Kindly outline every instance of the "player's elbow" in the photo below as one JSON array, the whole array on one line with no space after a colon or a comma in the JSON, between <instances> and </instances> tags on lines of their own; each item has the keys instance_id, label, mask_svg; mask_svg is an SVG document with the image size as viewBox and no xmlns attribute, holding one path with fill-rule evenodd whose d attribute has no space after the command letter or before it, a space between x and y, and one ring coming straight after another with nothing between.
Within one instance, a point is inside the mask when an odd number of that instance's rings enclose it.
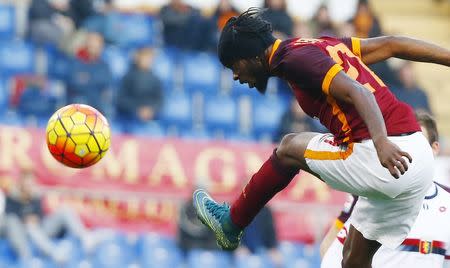
<instances>
[{"instance_id":1,"label":"player's elbow","mask_svg":"<svg viewBox=\"0 0 450 268\"><path fill-rule=\"evenodd\" d=\"M388 54L388 58L397 56L401 49L401 42L404 37L395 35L389 35L384 37L383 36L384 40L383 45Z\"/></svg>"}]
</instances>

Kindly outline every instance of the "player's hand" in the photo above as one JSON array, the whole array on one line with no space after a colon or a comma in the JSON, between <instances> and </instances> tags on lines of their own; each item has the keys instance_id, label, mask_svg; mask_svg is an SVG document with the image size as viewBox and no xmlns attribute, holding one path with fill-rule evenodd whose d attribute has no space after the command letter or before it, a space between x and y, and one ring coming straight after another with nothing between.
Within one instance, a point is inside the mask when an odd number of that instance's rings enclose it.
<instances>
[{"instance_id":1,"label":"player's hand","mask_svg":"<svg viewBox=\"0 0 450 268\"><path fill-rule=\"evenodd\" d=\"M401 173L402 176L408 169L408 165L405 159L406 157L411 164L412 158L408 153L403 151L395 144L390 141L386 138L382 138L382 139L376 142L375 145L380 162L383 167L387 168L394 178L398 179Z\"/></svg>"}]
</instances>

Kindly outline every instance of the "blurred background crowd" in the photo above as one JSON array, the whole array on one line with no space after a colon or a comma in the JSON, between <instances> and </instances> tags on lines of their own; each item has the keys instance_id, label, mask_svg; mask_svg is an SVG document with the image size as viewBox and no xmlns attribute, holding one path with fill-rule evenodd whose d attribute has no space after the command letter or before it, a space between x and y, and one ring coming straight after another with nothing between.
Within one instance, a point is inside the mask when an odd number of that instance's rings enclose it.
<instances>
[{"instance_id":1,"label":"blurred background crowd","mask_svg":"<svg viewBox=\"0 0 450 268\"><path fill-rule=\"evenodd\" d=\"M227 20L250 6L262 6L266 8L265 18L272 23L275 35L282 39L294 37L345 36L373 37L385 34L408 34L450 47L450 1L415 0L411 1L363 0L328 1L324 0L204 1L38 0L0 1L0 125L44 128L49 117L57 108L70 103L86 103L99 109L109 120L114 133L158 138L171 137L193 140L230 140L244 142L277 142L286 132L327 131L317 120L307 117L294 100L286 83L276 79L270 79L267 95L263 96L232 80L232 75L219 64L215 52L219 34ZM15 179L15 186L5 192L4 212L0 224L0 267L49 267L53 265L63 267L231 267L319 267L318 247L301 242L278 241L270 208L263 210L246 234L243 247L233 255L217 252L214 239L197 221L189 201L180 207L178 238L168 238L154 234L146 234L132 242L116 233L88 230L72 210L62 209L49 215L42 211L39 200L33 194L33 172L25 170ZM379 63L371 67L401 100L408 103L417 110L427 111L436 117L442 134L444 153L448 152L444 142L450 135L450 107L444 100L450 96L450 82L448 69L426 65L417 65L399 60ZM134 256L124 256L121 247L133 247ZM153 246L161 250L148 252Z\"/></svg>"}]
</instances>

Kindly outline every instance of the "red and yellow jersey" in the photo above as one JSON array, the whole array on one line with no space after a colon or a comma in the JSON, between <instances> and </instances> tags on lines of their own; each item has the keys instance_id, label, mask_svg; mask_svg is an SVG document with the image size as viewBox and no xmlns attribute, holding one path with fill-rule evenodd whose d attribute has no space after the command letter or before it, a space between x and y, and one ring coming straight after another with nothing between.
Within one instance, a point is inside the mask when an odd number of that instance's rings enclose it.
<instances>
[{"instance_id":1,"label":"red and yellow jersey","mask_svg":"<svg viewBox=\"0 0 450 268\"><path fill-rule=\"evenodd\" d=\"M420 127L416 120L413 109L408 105L398 100L376 74L371 71L361 60L360 38L352 38L338 39L327 37L316 39L293 38L285 41L277 40L274 45L269 60L271 73L285 80L289 83L298 102L304 111L309 115L318 119L334 135L337 144L356 142L371 138L367 127L353 105L339 101L329 94L330 83L337 73L344 71L348 76L362 84L368 90L373 92L384 119L388 135L391 136L420 131Z\"/></svg>"}]
</instances>

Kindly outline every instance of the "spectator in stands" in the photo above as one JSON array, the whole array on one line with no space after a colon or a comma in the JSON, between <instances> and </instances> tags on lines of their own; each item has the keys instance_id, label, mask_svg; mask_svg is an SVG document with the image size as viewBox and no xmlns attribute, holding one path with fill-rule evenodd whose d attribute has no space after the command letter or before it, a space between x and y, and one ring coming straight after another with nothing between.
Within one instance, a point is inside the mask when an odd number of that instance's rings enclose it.
<instances>
[{"instance_id":1,"label":"spectator in stands","mask_svg":"<svg viewBox=\"0 0 450 268\"><path fill-rule=\"evenodd\" d=\"M257 215L252 223L245 229L242 240L242 244L236 254L256 254L265 253L269 256L276 267L281 267L282 261L282 257L280 252L278 249L278 242L277 237L276 230L271 209L269 207L265 206Z\"/></svg>"},{"instance_id":2,"label":"spectator in stands","mask_svg":"<svg viewBox=\"0 0 450 268\"><path fill-rule=\"evenodd\" d=\"M283 136L290 133L313 132L325 132L326 130L318 121L306 115L304 111L300 108L295 99L293 99L289 108L283 115L279 126L277 135L274 137L274 141L276 142L280 141Z\"/></svg>"},{"instance_id":3,"label":"spectator in stands","mask_svg":"<svg viewBox=\"0 0 450 268\"><path fill-rule=\"evenodd\" d=\"M34 176L31 171L25 170L19 176L16 186L6 197L5 216L1 225L2 233L4 233L21 260L29 259L32 255L30 245L27 240L27 235L40 251L51 258L56 262L61 264L67 262L69 255L63 249L56 246L51 239L66 230L80 239L83 245L86 250L92 250L96 242L83 225L78 217L69 210L60 210L46 216L44 214L41 205L42 199L35 193Z\"/></svg>"},{"instance_id":4,"label":"spectator in stands","mask_svg":"<svg viewBox=\"0 0 450 268\"><path fill-rule=\"evenodd\" d=\"M79 28L82 26L87 26L88 29L92 31L103 32L103 27L106 22L104 17L105 13L111 9L111 0L70 0L70 15L75 23L75 27Z\"/></svg>"},{"instance_id":5,"label":"spectator in stands","mask_svg":"<svg viewBox=\"0 0 450 268\"><path fill-rule=\"evenodd\" d=\"M411 105L415 110L420 111L431 112L429 104L428 97L426 93L417 83L414 73L413 66L411 62L404 62L398 71L398 74L400 82L400 87L392 87L392 92L396 95L398 99Z\"/></svg>"},{"instance_id":6,"label":"spectator in stands","mask_svg":"<svg viewBox=\"0 0 450 268\"><path fill-rule=\"evenodd\" d=\"M35 124L42 120L46 122L51 115L55 110L57 106L57 96L51 92L48 87L48 82L44 77L36 75L32 75L28 76L19 76L15 77L13 91L14 93L11 97L11 103L16 107L19 114L27 119L27 123L31 123Z\"/></svg>"},{"instance_id":7,"label":"spectator in stands","mask_svg":"<svg viewBox=\"0 0 450 268\"><path fill-rule=\"evenodd\" d=\"M178 228L178 232L177 237L180 248L186 253L191 249L204 249L211 250L218 249L215 237L213 233L204 225L200 222L193 206L193 201L194 200L190 199L182 205L179 211Z\"/></svg>"},{"instance_id":8,"label":"spectator in stands","mask_svg":"<svg viewBox=\"0 0 450 268\"><path fill-rule=\"evenodd\" d=\"M292 36L293 31L294 23L287 11L286 2L285 0L265 0L264 7L268 9L263 13L263 18L271 23L273 29L273 33L277 38L284 39Z\"/></svg>"},{"instance_id":9,"label":"spectator in stands","mask_svg":"<svg viewBox=\"0 0 450 268\"><path fill-rule=\"evenodd\" d=\"M368 0L360 0L358 4L357 9L355 15L353 19L353 23L355 27L356 35L357 37L361 37L363 38L380 36L382 33L381 27L378 19L369 5Z\"/></svg>"},{"instance_id":10,"label":"spectator in stands","mask_svg":"<svg viewBox=\"0 0 450 268\"><path fill-rule=\"evenodd\" d=\"M200 50L204 50L210 48L213 35L211 31L212 29L210 21L202 17L200 11L185 3L181 0L171 0L170 3L162 7L159 14L163 24L163 34L165 45L172 47L183 49Z\"/></svg>"},{"instance_id":11,"label":"spectator in stands","mask_svg":"<svg viewBox=\"0 0 450 268\"><path fill-rule=\"evenodd\" d=\"M234 7L230 1L231 0L220 0L216 9L213 16L213 19L219 32L222 30L226 23L230 18L234 16L238 16L240 14L238 10Z\"/></svg>"},{"instance_id":12,"label":"spectator in stands","mask_svg":"<svg viewBox=\"0 0 450 268\"><path fill-rule=\"evenodd\" d=\"M112 91L111 87L112 75L108 65L101 58L104 46L104 42L103 38L99 33L91 32L86 35L85 43L76 53L76 57L71 64L70 71L67 80L67 103L82 103L90 105L98 109L107 115L112 114Z\"/></svg>"},{"instance_id":13,"label":"spectator in stands","mask_svg":"<svg viewBox=\"0 0 450 268\"><path fill-rule=\"evenodd\" d=\"M336 31L332 22L330 14L327 5L323 5L318 8L318 9L316 13L313 17L310 22L312 32L314 37L327 36L336 36Z\"/></svg>"},{"instance_id":14,"label":"spectator in stands","mask_svg":"<svg viewBox=\"0 0 450 268\"><path fill-rule=\"evenodd\" d=\"M121 87L119 90L117 98L117 109L118 115L128 121L132 121L142 123L148 122L154 119L158 113L162 105L163 99L163 95L161 83L157 77L152 73L151 69L154 53L154 49L147 47L136 50L134 57L134 61L128 72L123 78Z\"/></svg>"},{"instance_id":15,"label":"spectator in stands","mask_svg":"<svg viewBox=\"0 0 450 268\"><path fill-rule=\"evenodd\" d=\"M68 16L68 5L67 1L36 0L32 0L29 10L28 17L28 36L33 41L40 44L49 44L58 46L65 36L73 30L73 21Z\"/></svg>"}]
</instances>

